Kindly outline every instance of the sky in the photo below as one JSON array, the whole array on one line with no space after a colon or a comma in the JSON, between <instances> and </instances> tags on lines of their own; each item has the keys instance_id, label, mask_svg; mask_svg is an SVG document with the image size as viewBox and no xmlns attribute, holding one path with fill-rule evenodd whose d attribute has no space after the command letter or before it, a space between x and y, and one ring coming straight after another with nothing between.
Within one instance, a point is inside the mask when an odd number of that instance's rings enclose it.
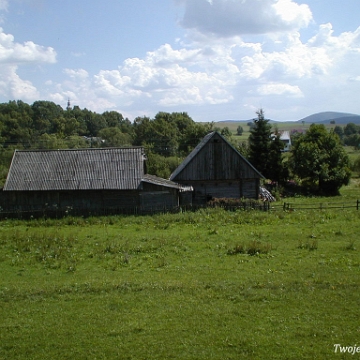
<instances>
[{"instance_id":1,"label":"sky","mask_svg":"<svg viewBox=\"0 0 360 360\"><path fill-rule=\"evenodd\" d=\"M115 110L132 121L138 116L154 117L158 112L187 112L194 121L248 120L256 117L256 110L263 109L267 118L280 121L299 120L314 113L332 111L360 114L360 0L162 0L60 0L0 0L0 103L21 100L30 104L38 100L50 100L66 109L68 98L72 104L98 113Z\"/></svg>"}]
</instances>

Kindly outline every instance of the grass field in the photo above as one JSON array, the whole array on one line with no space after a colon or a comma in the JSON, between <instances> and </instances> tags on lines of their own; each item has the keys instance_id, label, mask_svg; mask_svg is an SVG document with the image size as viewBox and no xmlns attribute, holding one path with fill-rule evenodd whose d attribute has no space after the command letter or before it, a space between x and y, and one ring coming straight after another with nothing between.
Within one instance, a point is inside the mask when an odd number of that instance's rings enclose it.
<instances>
[{"instance_id":1,"label":"grass field","mask_svg":"<svg viewBox=\"0 0 360 360\"><path fill-rule=\"evenodd\" d=\"M304 123L291 121L283 122L278 121L276 122L270 122L273 128L277 128L281 131L301 130L305 130L310 127L311 123ZM223 121L213 124L221 129L228 127L230 131L236 134L238 126L241 125L244 131L244 135L248 135L245 137L248 138L249 133L249 127L246 122L226 121ZM329 129L334 128L337 124L323 124ZM341 124L340 124L340 126L346 126Z\"/></svg>"},{"instance_id":2,"label":"grass field","mask_svg":"<svg viewBox=\"0 0 360 360\"><path fill-rule=\"evenodd\" d=\"M219 208L195 212L136 217L70 218L59 220L33 220L29 221L7 220L0 222L0 359L341 359L358 357L335 351L334 345L349 346L360 345L360 255L359 250L360 212L355 209L259 212L255 211L226 212ZM356 201L360 194L358 182L342 190L342 197L326 198L327 202ZM296 203L325 201L318 198L296 198Z\"/></svg>"},{"instance_id":3,"label":"grass field","mask_svg":"<svg viewBox=\"0 0 360 360\"><path fill-rule=\"evenodd\" d=\"M221 121L214 124L221 129L228 127L231 132L235 135L234 138L241 142L243 141L247 141L250 134L250 128L246 122ZM302 124L302 123L287 121L289 122L283 122L269 123L272 125L272 129L276 128L280 131L303 130L305 130L309 128L311 124L309 123ZM237 130L239 124L243 129L243 134L240 136L236 136ZM336 125L326 124L325 126L330 129Z\"/></svg>"}]
</instances>

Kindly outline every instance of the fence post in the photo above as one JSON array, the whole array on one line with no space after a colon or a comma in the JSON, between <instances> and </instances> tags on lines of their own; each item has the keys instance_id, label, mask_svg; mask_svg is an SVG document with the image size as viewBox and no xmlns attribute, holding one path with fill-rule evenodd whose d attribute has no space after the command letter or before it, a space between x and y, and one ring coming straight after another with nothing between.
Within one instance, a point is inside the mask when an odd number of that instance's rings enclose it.
<instances>
[{"instance_id":1,"label":"fence post","mask_svg":"<svg viewBox=\"0 0 360 360\"><path fill-rule=\"evenodd\" d=\"M356 207L358 211L359 209L359 200L357 200L357 206Z\"/></svg>"}]
</instances>

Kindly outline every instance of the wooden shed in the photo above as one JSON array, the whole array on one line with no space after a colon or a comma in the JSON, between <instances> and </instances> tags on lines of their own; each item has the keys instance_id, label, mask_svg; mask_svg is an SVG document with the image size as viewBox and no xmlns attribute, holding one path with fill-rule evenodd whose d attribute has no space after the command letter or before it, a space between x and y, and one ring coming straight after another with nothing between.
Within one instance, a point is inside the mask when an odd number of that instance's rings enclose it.
<instances>
[{"instance_id":1,"label":"wooden shed","mask_svg":"<svg viewBox=\"0 0 360 360\"><path fill-rule=\"evenodd\" d=\"M47 150L15 151L5 185L0 195L0 205L2 212L35 213L44 212L48 213L101 214L126 212L131 213L153 212L173 209L181 205L181 193L193 190L168 180L145 174L145 155L143 147L128 147L122 148L83 149L71 150Z\"/></svg>"},{"instance_id":2,"label":"wooden shed","mask_svg":"<svg viewBox=\"0 0 360 360\"><path fill-rule=\"evenodd\" d=\"M170 180L186 186L192 186L194 190L193 197L193 202L197 204L206 202L212 198L250 198L257 199L259 195L260 179L264 178L222 135L217 132L211 132L203 138L203 139L172 174Z\"/></svg>"}]
</instances>

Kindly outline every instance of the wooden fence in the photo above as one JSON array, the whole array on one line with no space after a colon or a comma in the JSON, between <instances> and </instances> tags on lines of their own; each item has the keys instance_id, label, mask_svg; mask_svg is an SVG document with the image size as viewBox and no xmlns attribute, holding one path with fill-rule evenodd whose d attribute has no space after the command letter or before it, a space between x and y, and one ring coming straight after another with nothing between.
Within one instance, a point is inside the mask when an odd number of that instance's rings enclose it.
<instances>
[{"instance_id":1,"label":"wooden fence","mask_svg":"<svg viewBox=\"0 0 360 360\"><path fill-rule=\"evenodd\" d=\"M167 207L159 208L160 207L149 208L145 210L138 207L131 208L123 208L101 209L96 210L98 211L83 209L74 209L68 210L52 209L36 210L0 211L0 220L3 219L13 218L26 220L36 218L62 218L70 216L79 217L103 216L120 215L153 215L159 213L176 212L178 209L168 208Z\"/></svg>"},{"instance_id":2,"label":"wooden fence","mask_svg":"<svg viewBox=\"0 0 360 360\"><path fill-rule=\"evenodd\" d=\"M339 202L329 203L327 202L315 204L296 204L288 202L284 202L282 206L280 205L276 206L279 208L281 206L283 211L307 210L318 210L339 209L354 209L359 210L360 206L360 200L356 200L358 201L346 202L341 203Z\"/></svg>"},{"instance_id":3,"label":"wooden fence","mask_svg":"<svg viewBox=\"0 0 360 360\"><path fill-rule=\"evenodd\" d=\"M118 208L108 209L101 209L95 212L82 209L72 209L69 211L51 210L47 209L42 210L22 211L0 211L0 219L13 218L21 219L42 218L60 218L68 216L80 216L84 217L95 216L124 215L152 215L158 213L173 213L185 211L195 211L206 208L222 208L228 211L249 211L253 210L260 211L284 211L288 212L304 210L352 209L359 210L360 206L360 200L349 202L339 203L341 202L334 203L302 204L286 202L281 204L251 200L246 200L236 205L222 204L189 205L184 207L162 208L157 207L145 209L147 210L136 207L129 209Z\"/></svg>"},{"instance_id":4,"label":"wooden fence","mask_svg":"<svg viewBox=\"0 0 360 360\"><path fill-rule=\"evenodd\" d=\"M341 202L331 203L326 202L315 204L305 204L285 202L282 204L278 203L266 202L261 202L253 200L245 201L240 204L236 205L218 204L209 204L198 206L193 205L185 210L197 210L201 208L209 208L219 207L229 211L244 210L272 211L288 211L288 212L304 210L316 210L339 209L354 209L359 210L360 206L360 200L350 202L346 202L340 203Z\"/></svg>"}]
</instances>

